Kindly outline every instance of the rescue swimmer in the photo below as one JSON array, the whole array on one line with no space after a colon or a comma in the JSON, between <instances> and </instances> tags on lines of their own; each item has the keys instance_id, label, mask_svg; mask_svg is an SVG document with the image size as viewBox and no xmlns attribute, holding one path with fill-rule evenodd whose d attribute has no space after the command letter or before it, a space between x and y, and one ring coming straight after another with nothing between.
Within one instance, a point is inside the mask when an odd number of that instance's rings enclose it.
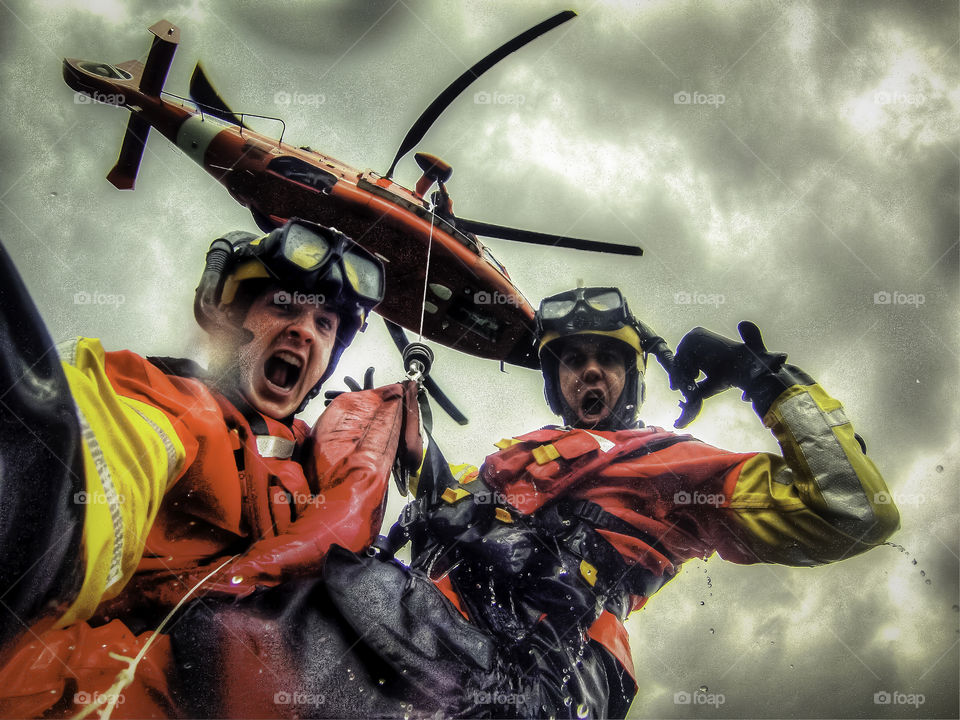
<instances>
[{"instance_id":1,"label":"rescue swimmer","mask_svg":"<svg viewBox=\"0 0 960 720\"><path fill-rule=\"evenodd\" d=\"M634 316L617 288L580 288L544 299L537 314L546 401L565 423L502 440L481 467L448 465L432 440L412 487L416 496L392 531L363 556L334 548L327 557L323 579L287 583L228 604L196 604L173 631L173 648L182 670L172 682L189 713L206 716L377 717L441 715L459 717L625 717L638 686L624 621L675 576L682 562L716 553L730 562L812 566L859 554L885 541L900 524L895 506L875 503L887 490L839 403L781 353L768 353L754 324L741 323L741 343L697 327L683 338L674 357L663 340ZM779 442L784 454L726 452L687 436L643 424L639 418L648 353L665 363L676 383L694 383L702 370L711 392L738 386ZM407 541L412 545L409 567L392 558ZM252 658L246 647L270 647L269 657Z\"/></svg>"},{"instance_id":2,"label":"rescue swimmer","mask_svg":"<svg viewBox=\"0 0 960 720\"><path fill-rule=\"evenodd\" d=\"M0 585L7 592L0 616L0 714L7 716L72 715L110 687L115 677L141 649L169 611L190 592L235 596L300 575L317 574L332 543L360 552L374 540L381 524L391 467L410 458L415 470L421 458L415 382L346 395L332 404L312 429L295 417L318 392L384 292L383 268L376 258L334 229L295 219L264 236L232 232L212 243L194 305L197 322L210 333L214 359L208 371L188 360L143 357L127 351L105 352L99 341L79 337L55 348L11 260L0 246L0 376L4 433L0 439L0 507L4 520L0 536ZM138 668L139 677L154 678L150 691L139 681L124 690L128 716L165 716L178 711L160 682L170 662L168 640L163 637Z\"/></svg>"}]
</instances>

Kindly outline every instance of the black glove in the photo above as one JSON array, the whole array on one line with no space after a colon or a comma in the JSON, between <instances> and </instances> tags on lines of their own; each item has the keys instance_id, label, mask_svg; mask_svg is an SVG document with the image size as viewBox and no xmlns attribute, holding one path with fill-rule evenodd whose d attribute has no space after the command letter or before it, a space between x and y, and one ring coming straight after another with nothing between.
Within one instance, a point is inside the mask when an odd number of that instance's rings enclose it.
<instances>
[{"instance_id":1,"label":"black glove","mask_svg":"<svg viewBox=\"0 0 960 720\"><path fill-rule=\"evenodd\" d=\"M753 322L745 321L738 324L742 343L698 327L686 334L677 347L674 365L685 382L695 382L701 372L707 377L696 384L700 400L717 394L731 387L738 387L744 391L743 399L752 401L756 411L762 418L776 398L787 388L796 384L812 384L813 380L796 367L784 364L787 357L786 353L772 353L766 350L758 327Z\"/></svg>"},{"instance_id":2,"label":"black glove","mask_svg":"<svg viewBox=\"0 0 960 720\"><path fill-rule=\"evenodd\" d=\"M363 383L363 387L355 380L349 376L344 376L344 383L349 389L348 391L336 390L326 391L324 394L324 404L326 408L335 398L344 393L350 391L354 392L364 390L374 389L373 380L375 369L374 367L368 367L364 374Z\"/></svg>"}]
</instances>

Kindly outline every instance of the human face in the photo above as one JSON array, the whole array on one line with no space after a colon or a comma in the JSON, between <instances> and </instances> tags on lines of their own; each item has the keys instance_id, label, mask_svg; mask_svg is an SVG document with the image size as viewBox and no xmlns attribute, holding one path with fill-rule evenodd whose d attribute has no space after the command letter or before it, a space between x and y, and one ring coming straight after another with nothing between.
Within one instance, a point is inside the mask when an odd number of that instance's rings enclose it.
<instances>
[{"instance_id":1,"label":"human face","mask_svg":"<svg viewBox=\"0 0 960 720\"><path fill-rule=\"evenodd\" d=\"M239 389L248 403L264 415L278 419L284 418L294 413L308 392L319 380L326 370L335 341L339 318L333 310L322 304L306 301L293 301L297 296L271 289L258 296L251 305L242 326L254 336L238 348Z\"/></svg>"},{"instance_id":2,"label":"human face","mask_svg":"<svg viewBox=\"0 0 960 720\"><path fill-rule=\"evenodd\" d=\"M599 336L583 335L570 338L564 344L559 357L558 378L561 393L568 406L576 413L579 426L594 427L608 417L615 406L625 386L626 374L626 360L616 341L607 340Z\"/></svg>"}]
</instances>

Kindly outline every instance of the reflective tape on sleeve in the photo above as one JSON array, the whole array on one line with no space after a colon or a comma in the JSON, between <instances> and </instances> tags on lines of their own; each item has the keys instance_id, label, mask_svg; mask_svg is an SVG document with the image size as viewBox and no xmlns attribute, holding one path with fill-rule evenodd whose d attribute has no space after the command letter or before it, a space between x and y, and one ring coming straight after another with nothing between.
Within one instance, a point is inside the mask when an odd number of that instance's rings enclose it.
<instances>
[{"instance_id":1,"label":"reflective tape on sleeve","mask_svg":"<svg viewBox=\"0 0 960 720\"><path fill-rule=\"evenodd\" d=\"M833 427L847 422L845 416L835 410L830 413L823 412L809 393L801 393L786 400L779 406L779 413L792 434L809 469L814 481L829 509L838 515L837 528L852 534L859 534L866 523L873 523L874 512L868 497L840 442L833 431Z\"/></svg>"},{"instance_id":2,"label":"reflective tape on sleeve","mask_svg":"<svg viewBox=\"0 0 960 720\"><path fill-rule=\"evenodd\" d=\"M77 414L81 427L83 439L93 459L109 510L113 531L113 547L107 579L107 589L122 578L122 563L124 540L124 529L121 508L121 499L117 491L102 451L93 431L83 414L79 409ZM88 496L88 502L92 499Z\"/></svg>"}]
</instances>

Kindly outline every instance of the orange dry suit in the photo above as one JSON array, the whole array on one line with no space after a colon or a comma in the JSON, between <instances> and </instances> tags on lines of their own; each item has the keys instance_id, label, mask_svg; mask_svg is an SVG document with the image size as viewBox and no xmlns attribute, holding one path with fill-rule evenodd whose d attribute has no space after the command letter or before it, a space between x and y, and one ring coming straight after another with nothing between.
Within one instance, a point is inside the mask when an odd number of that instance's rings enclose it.
<instances>
[{"instance_id":1,"label":"orange dry suit","mask_svg":"<svg viewBox=\"0 0 960 720\"><path fill-rule=\"evenodd\" d=\"M762 417L777 439L784 454L727 452L686 436L651 427L610 432L550 427L498 442L499 452L488 457L479 472L461 465L459 483L447 485L431 523L427 564L440 561L469 613L491 627L508 627L522 612L505 619L502 602L507 585L540 621L551 619L562 628L577 627L614 657L629 678L620 673L624 702L609 701L608 714L624 714L635 689L635 672L623 621L674 576L684 561L716 554L743 565L762 561L806 567L843 559L882 543L899 526L899 516L880 474L859 443L840 403L811 381L786 388ZM576 678L568 690L577 704Z\"/></svg>"},{"instance_id":2,"label":"orange dry suit","mask_svg":"<svg viewBox=\"0 0 960 720\"><path fill-rule=\"evenodd\" d=\"M297 576L318 572L332 543L360 551L376 537L382 520L388 481L404 426L417 430L417 416L407 419L403 404L416 411L415 386L410 383L343 395L323 414L312 432L303 421L281 422L259 414L237 397L232 401L198 378L199 368L183 361L148 360L127 351L105 353L97 340L78 339L58 347L82 434L83 487L72 500L83 514L82 542L73 550L83 583L47 606L58 614L54 629L27 634L16 647L6 647L6 665L0 672L0 714L33 717L54 706L53 714L74 712L97 693L105 693L124 664L110 653L133 656L143 644L162 618L193 586L223 563L227 563L199 592L238 595ZM174 712L169 696L137 686L126 691L123 715L162 715ZM163 638L141 666L137 676L155 687L169 665L169 646Z\"/></svg>"}]
</instances>

